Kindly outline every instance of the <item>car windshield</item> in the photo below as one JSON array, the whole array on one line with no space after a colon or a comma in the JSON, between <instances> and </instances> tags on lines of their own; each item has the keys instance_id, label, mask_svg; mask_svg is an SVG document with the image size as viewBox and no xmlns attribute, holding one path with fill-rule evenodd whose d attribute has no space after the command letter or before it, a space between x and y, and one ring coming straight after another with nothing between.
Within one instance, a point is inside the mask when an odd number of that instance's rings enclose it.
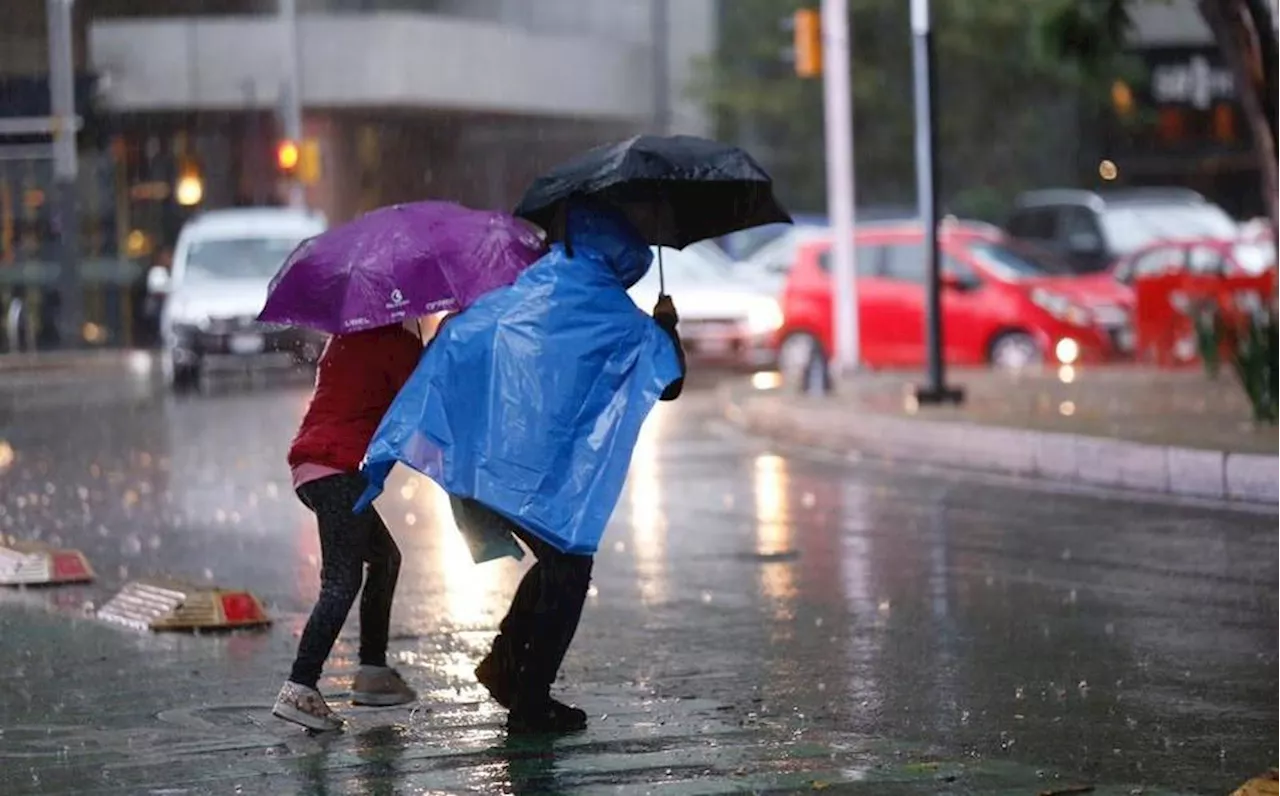
<instances>
[{"instance_id":1,"label":"car windshield","mask_svg":"<svg viewBox=\"0 0 1280 796\"><path fill-rule=\"evenodd\" d=\"M1061 262L1051 253L1030 245L1002 243L986 240L972 240L966 248L975 261L994 278L1001 281L1012 282L1049 276L1060 276L1070 272L1066 264Z\"/></svg>"},{"instance_id":2,"label":"car windshield","mask_svg":"<svg viewBox=\"0 0 1280 796\"><path fill-rule=\"evenodd\" d=\"M680 250L662 247L661 254L668 294L674 286L691 287L724 285L730 277L732 262L715 244L700 242ZM653 265L643 278L637 283L636 287L645 290L657 291L659 287L658 250L655 246L654 251L655 258Z\"/></svg>"},{"instance_id":3,"label":"car windshield","mask_svg":"<svg viewBox=\"0 0 1280 796\"><path fill-rule=\"evenodd\" d=\"M1228 240L1237 237L1238 225L1220 208L1211 204L1190 205L1150 205L1109 208L1100 215L1102 227L1113 250L1119 254L1130 254L1162 240L1178 238L1214 238Z\"/></svg>"},{"instance_id":4,"label":"car windshield","mask_svg":"<svg viewBox=\"0 0 1280 796\"><path fill-rule=\"evenodd\" d=\"M256 237L252 238L217 239L198 241L192 244L187 254L186 277L193 281L215 281L245 279L263 280L272 278L288 256L302 240L295 237Z\"/></svg>"}]
</instances>

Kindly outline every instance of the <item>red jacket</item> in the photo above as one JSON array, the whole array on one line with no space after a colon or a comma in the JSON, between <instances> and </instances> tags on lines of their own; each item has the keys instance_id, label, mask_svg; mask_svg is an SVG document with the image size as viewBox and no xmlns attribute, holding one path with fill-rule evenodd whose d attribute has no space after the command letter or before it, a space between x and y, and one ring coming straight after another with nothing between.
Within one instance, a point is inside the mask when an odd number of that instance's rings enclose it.
<instances>
[{"instance_id":1,"label":"red jacket","mask_svg":"<svg viewBox=\"0 0 1280 796\"><path fill-rule=\"evenodd\" d=\"M422 344L418 337L397 325L334 336L327 345L318 365L315 389L301 425L289 450L288 463L292 468L302 464L315 464L352 472L356 471L383 416L415 368L422 353Z\"/></svg>"}]
</instances>

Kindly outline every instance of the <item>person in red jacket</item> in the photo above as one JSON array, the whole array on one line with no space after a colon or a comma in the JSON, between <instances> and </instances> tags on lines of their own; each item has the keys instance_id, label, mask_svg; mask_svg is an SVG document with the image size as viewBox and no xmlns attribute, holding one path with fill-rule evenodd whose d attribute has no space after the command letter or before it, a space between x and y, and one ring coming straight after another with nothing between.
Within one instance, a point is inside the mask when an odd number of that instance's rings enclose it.
<instances>
[{"instance_id":1,"label":"person in red jacket","mask_svg":"<svg viewBox=\"0 0 1280 796\"><path fill-rule=\"evenodd\" d=\"M359 665L352 688L352 702L357 705L390 706L416 701L417 694L386 661L392 601L401 562L400 550L373 507L357 514L352 511L367 485L358 467L383 416L415 368L422 353L422 340L416 320L405 324L337 335L330 339L320 359L313 396L288 454L296 494L317 517L322 557L320 594L302 634L289 678L280 691L272 711L275 716L316 731L337 730L343 725L317 689L322 668L361 589Z\"/></svg>"}]
</instances>

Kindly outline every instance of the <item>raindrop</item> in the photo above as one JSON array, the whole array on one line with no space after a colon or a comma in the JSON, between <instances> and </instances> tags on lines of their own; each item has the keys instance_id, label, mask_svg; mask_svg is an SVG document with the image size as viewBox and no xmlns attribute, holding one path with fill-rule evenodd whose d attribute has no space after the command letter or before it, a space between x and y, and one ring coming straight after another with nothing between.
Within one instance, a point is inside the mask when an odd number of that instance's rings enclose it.
<instances>
[{"instance_id":1,"label":"raindrop","mask_svg":"<svg viewBox=\"0 0 1280 796\"><path fill-rule=\"evenodd\" d=\"M712 593L708 591L703 591L701 595L701 601L705 604L710 604L712 601Z\"/></svg>"},{"instance_id":2,"label":"raindrop","mask_svg":"<svg viewBox=\"0 0 1280 796\"><path fill-rule=\"evenodd\" d=\"M803 508L812 508L816 503L816 496L811 492L805 492L802 496L801 501Z\"/></svg>"},{"instance_id":3,"label":"raindrop","mask_svg":"<svg viewBox=\"0 0 1280 796\"><path fill-rule=\"evenodd\" d=\"M1070 561L1072 557L1072 552L1069 548L1063 550L1060 556L1062 561Z\"/></svg>"},{"instance_id":4,"label":"raindrop","mask_svg":"<svg viewBox=\"0 0 1280 796\"><path fill-rule=\"evenodd\" d=\"M235 511L230 513L230 519L233 524L239 524L242 518L239 512Z\"/></svg>"},{"instance_id":5,"label":"raindrop","mask_svg":"<svg viewBox=\"0 0 1280 796\"><path fill-rule=\"evenodd\" d=\"M16 498L15 503L16 507L20 510L25 508L26 504L26 499L23 495Z\"/></svg>"},{"instance_id":6,"label":"raindrop","mask_svg":"<svg viewBox=\"0 0 1280 796\"><path fill-rule=\"evenodd\" d=\"M141 552L142 548L142 543L136 535L130 534L123 539L121 543L121 550L124 555L135 556Z\"/></svg>"},{"instance_id":7,"label":"raindrop","mask_svg":"<svg viewBox=\"0 0 1280 796\"><path fill-rule=\"evenodd\" d=\"M148 545L150 549L155 550L161 548L162 541L159 535L152 534L148 541Z\"/></svg>"},{"instance_id":8,"label":"raindrop","mask_svg":"<svg viewBox=\"0 0 1280 796\"><path fill-rule=\"evenodd\" d=\"M44 487L45 493L49 495L54 495L56 492L56 485L51 482L47 482Z\"/></svg>"},{"instance_id":9,"label":"raindrop","mask_svg":"<svg viewBox=\"0 0 1280 796\"><path fill-rule=\"evenodd\" d=\"M1074 604L1077 602L1078 596L1077 590L1073 588L1069 592L1067 599L1067 604Z\"/></svg>"},{"instance_id":10,"label":"raindrop","mask_svg":"<svg viewBox=\"0 0 1280 796\"><path fill-rule=\"evenodd\" d=\"M1108 635L1114 635L1115 631L1115 627L1114 623L1109 622L1104 625L1104 632Z\"/></svg>"},{"instance_id":11,"label":"raindrop","mask_svg":"<svg viewBox=\"0 0 1280 796\"><path fill-rule=\"evenodd\" d=\"M822 627L824 623L824 619L821 617L817 617L814 621L815 627Z\"/></svg>"},{"instance_id":12,"label":"raindrop","mask_svg":"<svg viewBox=\"0 0 1280 796\"><path fill-rule=\"evenodd\" d=\"M732 509L735 503L735 499L733 493L725 493L722 498L722 504L725 509Z\"/></svg>"},{"instance_id":13,"label":"raindrop","mask_svg":"<svg viewBox=\"0 0 1280 796\"><path fill-rule=\"evenodd\" d=\"M1022 700L1024 697L1024 690L1023 686L1018 686L1015 688L1014 695L1016 700Z\"/></svg>"},{"instance_id":14,"label":"raindrop","mask_svg":"<svg viewBox=\"0 0 1280 796\"><path fill-rule=\"evenodd\" d=\"M404 520L407 525L412 526L416 524L416 515L412 513L406 513Z\"/></svg>"},{"instance_id":15,"label":"raindrop","mask_svg":"<svg viewBox=\"0 0 1280 796\"><path fill-rule=\"evenodd\" d=\"M203 570L203 575L206 580L212 581L214 577L213 569L207 568Z\"/></svg>"},{"instance_id":16,"label":"raindrop","mask_svg":"<svg viewBox=\"0 0 1280 796\"><path fill-rule=\"evenodd\" d=\"M599 592L598 588L594 584L588 587L588 597L594 598L598 596Z\"/></svg>"},{"instance_id":17,"label":"raindrop","mask_svg":"<svg viewBox=\"0 0 1280 796\"><path fill-rule=\"evenodd\" d=\"M266 484L266 495L273 500L278 498L279 490L277 486L273 481Z\"/></svg>"},{"instance_id":18,"label":"raindrop","mask_svg":"<svg viewBox=\"0 0 1280 796\"><path fill-rule=\"evenodd\" d=\"M227 517L227 512L222 509L218 509L215 513L215 521L219 524L225 524Z\"/></svg>"},{"instance_id":19,"label":"raindrop","mask_svg":"<svg viewBox=\"0 0 1280 796\"><path fill-rule=\"evenodd\" d=\"M77 494L78 498L82 501L87 501L89 497L89 490L83 486L79 486L77 489Z\"/></svg>"},{"instance_id":20,"label":"raindrop","mask_svg":"<svg viewBox=\"0 0 1280 796\"><path fill-rule=\"evenodd\" d=\"M819 692L823 692L826 690L826 686L824 682L818 682L817 685L817 689Z\"/></svg>"},{"instance_id":21,"label":"raindrop","mask_svg":"<svg viewBox=\"0 0 1280 796\"><path fill-rule=\"evenodd\" d=\"M1089 686L1086 680L1082 680L1077 684L1077 689L1082 696L1087 696L1089 690Z\"/></svg>"},{"instance_id":22,"label":"raindrop","mask_svg":"<svg viewBox=\"0 0 1280 796\"><path fill-rule=\"evenodd\" d=\"M613 546L614 552L620 553L624 553L626 549L625 543L621 541L616 541Z\"/></svg>"},{"instance_id":23,"label":"raindrop","mask_svg":"<svg viewBox=\"0 0 1280 796\"><path fill-rule=\"evenodd\" d=\"M884 614L888 614L891 609L891 601L888 599L882 599L878 604L878 609L880 613Z\"/></svg>"}]
</instances>

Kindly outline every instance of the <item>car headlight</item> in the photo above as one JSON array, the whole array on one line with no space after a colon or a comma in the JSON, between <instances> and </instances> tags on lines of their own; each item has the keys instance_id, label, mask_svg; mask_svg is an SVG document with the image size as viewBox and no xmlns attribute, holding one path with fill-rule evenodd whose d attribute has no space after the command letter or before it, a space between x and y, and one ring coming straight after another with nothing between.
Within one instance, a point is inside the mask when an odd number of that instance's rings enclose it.
<instances>
[{"instance_id":1,"label":"car headlight","mask_svg":"<svg viewBox=\"0 0 1280 796\"><path fill-rule=\"evenodd\" d=\"M1092 321L1092 315L1088 310L1076 304L1066 297L1046 290L1037 288L1031 292L1030 297L1033 303L1057 319L1081 327L1090 325Z\"/></svg>"},{"instance_id":2,"label":"car headlight","mask_svg":"<svg viewBox=\"0 0 1280 796\"><path fill-rule=\"evenodd\" d=\"M747 328L753 334L764 334L776 331L783 325L783 314L777 302L770 299L761 302L752 306L747 315Z\"/></svg>"}]
</instances>

